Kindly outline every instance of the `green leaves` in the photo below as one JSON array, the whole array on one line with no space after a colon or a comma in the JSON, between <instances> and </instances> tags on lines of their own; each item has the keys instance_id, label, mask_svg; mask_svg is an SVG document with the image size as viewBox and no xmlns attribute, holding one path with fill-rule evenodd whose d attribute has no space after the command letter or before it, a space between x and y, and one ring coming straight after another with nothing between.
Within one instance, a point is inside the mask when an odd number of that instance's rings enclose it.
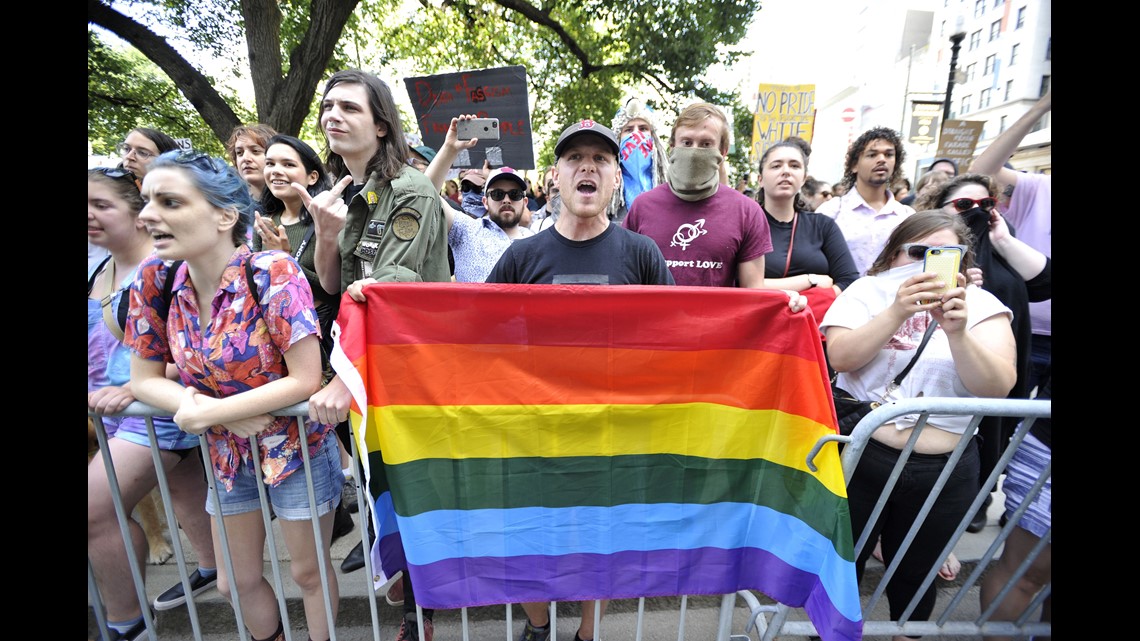
<instances>
[{"instance_id":1,"label":"green leaves","mask_svg":"<svg viewBox=\"0 0 1140 641\"><path fill-rule=\"evenodd\" d=\"M624 96L635 94L671 111L695 97L748 113L733 88L709 86L704 76L715 63L732 65L737 55L732 52L760 8L759 0L310 0L89 0L89 20L95 3L127 16L115 30L131 31L131 21L189 47L203 57L226 61L224 67L253 82L259 105L245 104L236 96L222 92L225 110L199 86L179 85L180 94L157 68L139 55L113 51L101 43L89 47L89 130L97 151L143 120L178 137L202 138L202 118L190 118L185 93L195 96L194 106L218 139L235 113L242 122L264 121L287 133L320 134L312 128L321 82L333 71L351 66L376 72L398 92L404 76L523 64L528 70L532 122L540 165L550 164L556 134L569 122L588 117L608 125ZM152 61L169 54L153 43L133 38ZM178 68L167 60L162 69Z\"/></svg>"}]
</instances>

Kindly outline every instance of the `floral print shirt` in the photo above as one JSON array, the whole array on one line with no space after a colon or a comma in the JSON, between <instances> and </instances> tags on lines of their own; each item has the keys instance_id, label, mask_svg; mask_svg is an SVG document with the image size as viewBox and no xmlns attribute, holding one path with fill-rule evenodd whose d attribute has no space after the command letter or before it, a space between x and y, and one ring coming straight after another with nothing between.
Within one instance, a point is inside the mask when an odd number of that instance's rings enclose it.
<instances>
[{"instance_id":1,"label":"floral print shirt","mask_svg":"<svg viewBox=\"0 0 1140 641\"><path fill-rule=\"evenodd\" d=\"M211 320L206 328L200 326L199 305L184 262L174 274L162 260L153 255L140 266L130 292L130 305L124 342L142 358L175 363L182 383L216 398L227 398L286 376L287 369L283 354L294 343L311 334L319 335L319 326L309 283L296 260L280 250L253 253L244 245L237 247L222 277L220 287L212 302ZM297 417L276 417L272 426L258 435L262 471L266 483L274 487L303 465ZM240 465L253 466L249 441L217 425L206 431L215 478L230 492ZM311 456L315 454L332 425L309 423L306 429ZM244 265L246 259L253 261L253 273L260 302L249 295ZM162 291L167 277L174 278L169 312L163 313Z\"/></svg>"}]
</instances>

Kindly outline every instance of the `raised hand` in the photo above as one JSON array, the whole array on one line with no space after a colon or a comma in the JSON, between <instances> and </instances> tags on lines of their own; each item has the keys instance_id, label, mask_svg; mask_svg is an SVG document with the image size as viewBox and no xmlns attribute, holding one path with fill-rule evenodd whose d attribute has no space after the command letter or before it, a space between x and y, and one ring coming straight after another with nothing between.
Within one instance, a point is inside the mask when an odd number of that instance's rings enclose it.
<instances>
[{"instance_id":1,"label":"raised hand","mask_svg":"<svg viewBox=\"0 0 1140 641\"><path fill-rule=\"evenodd\" d=\"M330 189L313 196L309 194L307 188L299 183L295 182L290 184L299 194L305 207L313 218L317 234L337 234L344 228L349 205L342 200L342 193L352 181L352 175L346 175Z\"/></svg>"}]
</instances>

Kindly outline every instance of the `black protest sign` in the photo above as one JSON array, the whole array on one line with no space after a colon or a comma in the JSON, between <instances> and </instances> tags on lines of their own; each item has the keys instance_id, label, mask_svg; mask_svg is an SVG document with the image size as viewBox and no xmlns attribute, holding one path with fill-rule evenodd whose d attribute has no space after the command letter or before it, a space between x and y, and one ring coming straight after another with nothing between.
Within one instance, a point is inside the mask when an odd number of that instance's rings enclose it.
<instances>
[{"instance_id":1,"label":"black protest sign","mask_svg":"<svg viewBox=\"0 0 1140 641\"><path fill-rule=\"evenodd\" d=\"M464 114L474 114L481 118L499 118L500 140L480 140L474 148L461 153L452 167L482 167L485 158L490 160L492 167L507 165L517 169L535 169L525 66L518 65L505 67L405 78L405 85L412 103L424 143L439 151L452 118Z\"/></svg>"}]
</instances>

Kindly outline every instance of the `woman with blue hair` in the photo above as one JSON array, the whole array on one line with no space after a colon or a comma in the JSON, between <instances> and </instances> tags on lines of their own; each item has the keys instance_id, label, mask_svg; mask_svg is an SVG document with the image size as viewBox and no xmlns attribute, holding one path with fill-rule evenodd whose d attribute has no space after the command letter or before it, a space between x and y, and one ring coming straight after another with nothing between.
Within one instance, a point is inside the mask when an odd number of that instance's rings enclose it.
<instances>
[{"instance_id":1,"label":"woman with blue hair","mask_svg":"<svg viewBox=\"0 0 1140 641\"><path fill-rule=\"evenodd\" d=\"M143 262L132 286L125 342L132 348L131 378L138 400L173 413L176 425L190 434L205 434L220 500L207 499L206 509L211 515L222 514L233 565L224 565L216 519L213 526L219 573L218 589L232 600L240 600L243 623L256 641L284 639L277 597L264 575L265 525L261 515L258 483L264 483L292 560L292 575L301 590L310 639L328 640L340 597L329 553L334 514L344 482L332 426L290 416L274 417L270 412L308 399L322 384L318 320L309 283L296 259L281 250L252 253L244 243L253 205L246 183L224 160L188 151L165 153L155 160L143 184L144 207L139 217L154 240L155 255ZM176 364L182 385L164 377L164 361ZM321 589L326 580L332 608L326 615ZM310 476L316 509L309 505L306 477ZM320 542L314 537L313 517L319 518ZM305 466L302 433L309 460Z\"/></svg>"}]
</instances>

